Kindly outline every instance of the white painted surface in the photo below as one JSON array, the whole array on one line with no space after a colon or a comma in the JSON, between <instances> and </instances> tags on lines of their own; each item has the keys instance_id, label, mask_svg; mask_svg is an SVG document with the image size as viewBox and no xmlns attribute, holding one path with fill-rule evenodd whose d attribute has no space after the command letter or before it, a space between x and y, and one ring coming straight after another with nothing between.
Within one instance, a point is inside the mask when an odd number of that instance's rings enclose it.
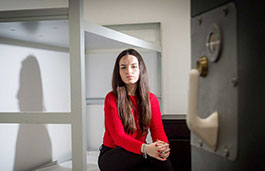
<instances>
[{"instance_id":1,"label":"white painted surface","mask_svg":"<svg viewBox=\"0 0 265 171\"><path fill-rule=\"evenodd\" d=\"M71 158L71 126L69 125L49 124L45 125L37 124L39 125L23 124L0 124L0 135L1 139L0 144L0 149L1 153L0 158L0 170L6 171L19 170L29 170L52 161L59 160L66 160Z\"/></svg>"},{"instance_id":2,"label":"white painted surface","mask_svg":"<svg viewBox=\"0 0 265 171\"><path fill-rule=\"evenodd\" d=\"M161 44L160 25L160 23L136 23L138 24L134 24L110 25L104 25L104 26L117 31L127 34L132 36L149 42Z\"/></svg>"},{"instance_id":3,"label":"white painted surface","mask_svg":"<svg viewBox=\"0 0 265 171\"><path fill-rule=\"evenodd\" d=\"M104 123L104 105L100 104L95 104L97 105L87 105L87 142L88 150L98 150L100 146L103 142L104 130L105 132Z\"/></svg>"},{"instance_id":4,"label":"white painted surface","mask_svg":"<svg viewBox=\"0 0 265 171\"><path fill-rule=\"evenodd\" d=\"M70 90L69 57L68 53L37 49L0 44L0 50L1 54L0 59L0 78L1 82L0 89L0 112L6 112L31 111L61 112L70 112ZM23 110L18 107L21 102L23 106ZM32 107L33 101L36 106ZM31 106L27 105L31 103Z\"/></svg>"},{"instance_id":5,"label":"white painted surface","mask_svg":"<svg viewBox=\"0 0 265 171\"><path fill-rule=\"evenodd\" d=\"M1 82L0 87L0 112L36 111L59 112L70 112L70 97L69 93L70 89L69 78L69 54L64 52L59 52L41 49L37 49L0 44L0 78ZM46 125L39 124L35 125L29 124L0 124L0 135L1 139L0 144L0 170L10 171L13 170L28 170L51 161L67 159L71 158L71 125L48 124Z\"/></svg>"},{"instance_id":6,"label":"white painted surface","mask_svg":"<svg viewBox=\"0 0 265 171\"><path fill-rule=\"evenodd\" d=\"M115 50L111 51L99 51L89 52L86 56L86 84L87 88L86 90L87 98L104 98L108 92L112 90L112 75L114 67L115 62L117 57L122 50ZM159 55L158 57L156 52L148 51L138 51L142 56L146 65L149 79L149 83L151 92L152 92L158 96L161 96L160 80L159 77L161 70L159 66L161 65L160 60Z\"/></svg>"},{"instance_id":7,"label":"white painted surface","mask_svg":"<svg viewBox=\"0 0 265 171\"><path fill-rule=\"evenodd\" d=\"M97 163L99 154L99 151L87 151L86 155L87 159L87 170L85 171L100 171L100 170ZM64 162L49 166L44 167L36 170L37 171L72 171L72 160L71 160Z\"/></svg>"},{"instance_id":8,"label":"white painted surface","mask_svg":"<svg viewBox=\"0 0 265 171\"><path fill-rule=\"evenodd\" d=\"M107 93L112 89L111 85L111 81L112 77L113 67L115 63L117 53L94 53L91 52L86 55L86 88L87 86L86 92L87 98L104 98Z\"/></svg>"}]
</instances>

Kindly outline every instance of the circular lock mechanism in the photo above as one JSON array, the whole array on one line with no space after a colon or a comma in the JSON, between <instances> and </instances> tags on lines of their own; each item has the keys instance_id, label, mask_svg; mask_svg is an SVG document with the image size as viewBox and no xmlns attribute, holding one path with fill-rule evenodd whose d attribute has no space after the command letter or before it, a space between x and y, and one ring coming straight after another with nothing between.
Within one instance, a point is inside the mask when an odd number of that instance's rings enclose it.
<instances>
[{"instance_id":1,"label":"circular lock mechanism","mask_svg":"<svg viewBox=\"0 0 265 171\"><path fill-rule=\"evenodd\" d=\"M200 75L200 76L205 77L207 76L208 70L208 61L207 57L204 56L202 57L198 60L197 59L196 65L196 69L199 71Z\"/></svg>"},{"instance_id":2,"label":"circular lock mechanism","mask_svg":"<svg viewBox=\"0 0 265 171\"><path fill-rule=\"evenodd\" d=\"M220 27L216 24L212 24L209 28L207 32L206 48L207 48L209 60L212 62L217 62L220 57L220 55L222 48L222 32Z\"/></svg>"}]
</instances>

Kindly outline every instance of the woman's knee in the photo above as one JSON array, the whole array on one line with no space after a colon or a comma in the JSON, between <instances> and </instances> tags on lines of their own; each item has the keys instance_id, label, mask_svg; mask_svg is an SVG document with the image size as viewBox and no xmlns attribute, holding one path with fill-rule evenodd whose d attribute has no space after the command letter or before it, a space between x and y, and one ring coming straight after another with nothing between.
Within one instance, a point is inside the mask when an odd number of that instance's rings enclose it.
<instances>
[{"instance_id":1,"label":"woman's knee","mask_svg":"<svg viewBox=\"0 0 265 171\"><path fill-rule=\"evenodd\" d=\"M151 158L150 156L149 160L151 167L152 165L153 170L160 171L160 170L167 171L174 171L173 167L169 159L168 159L165 161L161 161L154 158Z\"/></svg>"},{"instance_id":2,"label":"woman's knee","mask_svg":"<svg viewBox=\"0 0 265 171\"><path fill-rule=\"evenodd\" d=\"M141 156L130 152L120 147L117 147L110 150L109 150L99 157L98 162L99 167L101 171L114 171L112 170L119 171L127 171L142 163Z\"/></svg>"}]
</instances>

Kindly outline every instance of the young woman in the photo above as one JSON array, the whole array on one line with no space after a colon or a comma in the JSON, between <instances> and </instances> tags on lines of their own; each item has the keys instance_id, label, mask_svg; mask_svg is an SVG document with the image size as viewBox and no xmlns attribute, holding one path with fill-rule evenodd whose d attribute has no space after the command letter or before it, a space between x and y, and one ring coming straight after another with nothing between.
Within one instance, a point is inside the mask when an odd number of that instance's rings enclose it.
<instances>
[{"instance_id":1,"label":"young woman","mask_svg":"<svg viewBox=\"0 0 265 171\"><path fill-rule=\"evenodd\" d=\"M135 49L127 49L120 53L116 60L113 72L112 83L112 88L113 90L106 95L104 108L105 116L105 132L98 160L99 167L101 171L134 171L155 170L164 171L173 170L171 163L168 159L170 152L170 150L167 138L163 128L159 104L157 97L149 91L148 78L145 64L140 54ZM146 144L146 136L150 127L153 143L149 144Z\"/></svg>"}]
</instances>

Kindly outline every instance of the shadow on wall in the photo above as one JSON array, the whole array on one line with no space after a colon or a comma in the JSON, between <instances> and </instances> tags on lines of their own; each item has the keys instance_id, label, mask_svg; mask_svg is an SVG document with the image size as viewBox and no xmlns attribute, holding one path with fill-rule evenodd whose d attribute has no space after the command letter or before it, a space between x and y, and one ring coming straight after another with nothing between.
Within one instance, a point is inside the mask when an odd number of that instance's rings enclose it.
<instances>
[{"instance_id":1,"label":"shadow on wall","mask_svg":"<svg viewBox=\"0 0 265 171\"><path fill-rule=\"evenodd\" d=\"M50 137L47 129L46 125L42 124L20 124L17 138L15 159L13 171L31 170L41 165L48 163L52 161L52 149ZM39 64L35 56L29 56L22 61L22 66L20 72L20 84L17 96L18 100L19 108L21 112L36 112L45 111L44 106L43 99L43 95L42 82Z\"/></svg>"}]
</instances>

